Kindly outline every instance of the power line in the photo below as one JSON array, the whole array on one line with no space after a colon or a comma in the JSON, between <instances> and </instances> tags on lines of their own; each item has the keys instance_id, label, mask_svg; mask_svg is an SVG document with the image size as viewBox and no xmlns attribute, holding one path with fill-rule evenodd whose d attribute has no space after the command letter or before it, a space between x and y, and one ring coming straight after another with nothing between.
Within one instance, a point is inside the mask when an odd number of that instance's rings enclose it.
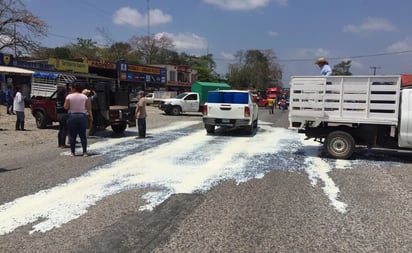
<instances>
[{"instance_id":1,"label":"power line","mask_svg":"<svg viewBox=\"0 0 412 253\"><path fill-rule=\"evenodd\" d=\"M359 55L340 57L330 57L327 59L332 60L349 59L363 58L374 57L384 56L401 54L410 53L412 52L412 50L407 50L403 51L394 52L386 53L380 53L363 55ZM313 61L313 58L305 58L301 59L280 59L277 61L282 62L298 62L309 61Z\"/></svg>"},{"instance_id":2,"label":"power line","mask_svg":"<svg viewBox=\"0 0 412 253\"><path fill-rule=\"evenodd\" d=\"M410 53L412 52L412 50L407 50L403 51L400 51L388 53L381 53L362 55L349 56L341 57L328 57L328 60L332 60L351 59L360 58L377 57L381 56L394 55ZM278 62L302 62L313 61L313 58L303 58L299 59L277 59ZM216 61L236 62L236 59L230 59L219 57L215 57L213 59Z\"/></svg>"}]
</instances>

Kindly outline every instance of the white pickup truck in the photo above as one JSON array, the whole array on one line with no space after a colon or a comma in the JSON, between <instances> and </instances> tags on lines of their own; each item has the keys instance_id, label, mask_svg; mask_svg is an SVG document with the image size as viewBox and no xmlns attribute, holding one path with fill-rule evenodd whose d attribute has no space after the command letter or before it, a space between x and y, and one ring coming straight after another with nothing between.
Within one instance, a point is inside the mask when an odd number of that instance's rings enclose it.
<instances>
[{"instance_id":1,"label":"white pickup truck","mask_svg":"<svg viewBox=\"0 0 412 253\"><path fill-rule=\"evenodd\" d=\"M253 134L258 124L258 106L253 100L252 94L250 91L240 90L222 90L218 91L208 91L208 99L203 108L203 122L207 133L211 134L215 132L215 127L217 126L229 129L242 128L246 130L249 135Z\"/></svg>"},{"instance_id":2,"label":"white pickup truck","mask_svg":"<svg viewBox=\"0 0 412 253\"><path fill-rule=\"evenodd\" d=\"M393 76L344 76L312 77L308 76L292 77L290 84L290 101L289 114L290 128L295 129L305 134L308 139L312 138L324 144L326 154L330 157L340 159L346 159L351 157L356 147L379 148L400 150L405 149L412 150L412 89L403 83L401 74Z\"/></svg>"}]
</instances>

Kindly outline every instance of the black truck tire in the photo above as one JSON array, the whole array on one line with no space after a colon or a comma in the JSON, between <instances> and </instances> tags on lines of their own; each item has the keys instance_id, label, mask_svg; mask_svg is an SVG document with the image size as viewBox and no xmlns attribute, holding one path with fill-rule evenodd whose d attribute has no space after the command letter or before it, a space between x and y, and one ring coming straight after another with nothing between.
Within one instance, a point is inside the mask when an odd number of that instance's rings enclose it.
<instances>
[{"instance_id":1,"label":"black truck tire","mask_svg":"<svg viewBox=\"0 0 412 253\"><path fill-rule=\"evenodd\" d=\"M355 147L355 143L354 139L351 134L348 133L344 131L333 131L328 134L325 140L324 145L327 155L332 158L339 159L347 159L351 157L354 151Z\"/></svg>"},{"instance_id":2,"label":"black truck tire","mask_svg":"<svg viewBox=\"0 0 412 253\"><path fill-rule=\"evenodd\" d=\"M215 126L213 125L205 125L206 130L208 134L213 134L215 131Z\"/></svg>"},{"instance_id":3,"label":"black truck tire","mask_svg":"<svg viewBox=\"0 0 412 253\"><path fill-rule=\"evenodd\" d=\"M47 126L47 119L44 113L40 111L38 111L35 113L35 117L36 125L39 129L45 129Z\"/></svg>"},{"instance_id":4,"label":"black truck tire","mask_svg":"<svg viewBox=\"0 0 412 253\"><path fill-rule=\"evenodd\" d=\"M173 106L171 109L170 113L172 114L170 115L177 116L180 114L181 110L179 106Z\"/></svg>"},{"instance_id":5,"label":"black truck tire","mask_svg":"<svg viewBox=\"0 0 412 253\"><path fill-rule=\"evenodd\" d=\"M115 124L111 125L111 127L114 133L115 132L116 134L120 134L124 132L126 128L126 124Z\"/></svg>"}]
</instances>

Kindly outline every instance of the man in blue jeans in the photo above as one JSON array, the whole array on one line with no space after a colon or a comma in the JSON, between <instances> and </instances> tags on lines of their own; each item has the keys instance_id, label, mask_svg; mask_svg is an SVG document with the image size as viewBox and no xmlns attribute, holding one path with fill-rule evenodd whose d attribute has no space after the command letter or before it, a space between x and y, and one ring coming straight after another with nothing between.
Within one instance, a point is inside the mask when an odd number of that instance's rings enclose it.
<instances>
[{"instance_id":1,"label":"man in blue jeans","mask_svg":"<svg viewBox=\"0 0 412 253\"><path fill-rule=\"evenodd\" d=\"M138 94L138 102L136 107L135 116L136 120L137 118L138 132L138 138L145 138L146 136L146 116L147 118L146 107L145 95L144 91L139 91Z\"/></svg>"}]
</instances>

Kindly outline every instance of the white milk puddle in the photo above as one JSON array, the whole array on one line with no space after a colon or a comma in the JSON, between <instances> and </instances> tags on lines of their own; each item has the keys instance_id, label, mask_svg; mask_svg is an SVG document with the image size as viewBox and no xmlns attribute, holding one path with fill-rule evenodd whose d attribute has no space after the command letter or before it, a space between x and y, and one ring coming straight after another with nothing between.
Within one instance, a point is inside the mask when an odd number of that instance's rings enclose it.
<instances>
[{"instance_id":1,"label":"white milk puddle","mask_svg":"<svg viewBox=\"0 0 412 253\"><path fill-rule=\"evenodd\" d=\"M173 193L189 193L206 191L223 180L235 180L239 183L255 178L262 178L266 170L261 171L249 162L258 156L263 156L272 159L274 155L283 152L287 155L292 155L299 149L303 149L305 154L305 169L308 174L312 184L315 185L318 179L323 181L325 185L323 189L333 206L340 212L345 212L346 204L337 200L339 190L327 173L332 169L324 160L317 158L318 147L312 142L303 144L308 146L301 146L300 142L301 136L289 130L267 126L262 121L259 132L253 137L210 136L206 135L205 130L196 131L174 140L119 159L115 162L98 167L79 177L71 179L67 183L26 196L0 206L0 236L9 233L21 226L34 223L31 233L36 231L45 232L62 225L85 214L88 208L103 198L131 188L141 188L149 186L160 189L143 196L147 201L147 205L141 207L140 210L150 210L168 198ZM89 150L94 150L100 153L114 145L134 139L134 136L120 139L112 139L96 143L90 146ZM152 129L150 133L163 134L172 134L180 128L184 128L199 122L184 122L160 129ZM131 147L126 144L121 146L125 150Z\"/></svg>"},{"instance_id":2,"label":"white milk puddle","mask_svg":"<svg viewBox=\"0 0 412 253\"><path fill-rule=\"evenodd\" d=\"M305 159L305 163L307 164L306 171L313 186L317 184L317 179L323 181L324 185L322 188L324 192L328 197L332 206L338 211L345 214L347 205L337 199L339 191L340 191L328 174L332 169L330 165L323 159L318 157L319 149L320 144L315 142L311 140L304 140L302 135L302 142L305 148L305 153L308 155ZM349 163L348 161L337 160L337 164L341 167L342 166L347 167L346 162Z\"/></svg>"}]
</instances>

